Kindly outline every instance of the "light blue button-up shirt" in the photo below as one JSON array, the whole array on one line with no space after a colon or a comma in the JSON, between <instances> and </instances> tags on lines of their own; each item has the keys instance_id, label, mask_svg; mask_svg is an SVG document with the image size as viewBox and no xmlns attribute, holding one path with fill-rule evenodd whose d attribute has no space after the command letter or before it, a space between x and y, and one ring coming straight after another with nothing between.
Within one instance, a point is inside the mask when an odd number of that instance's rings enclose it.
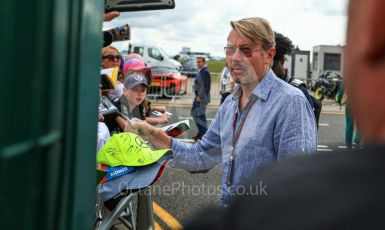
<instances>
[{"instance_id":1,"label":"light blue button-up shirt","mask_svg":"<svg viewBox=\"0 0 385 230\"><path fill-rule=\"evenodd\" d=\"M317 134L315 118L312 108L301 91L276 77L270 69L263 79L253 91L251 97L257 97L258 99L249 112L238 140L235 146L235 158L233 166L232 186L226 184L228 174L230 156L233 149L232 140L234 131L233 124L238 127L245 114L244 110L239 112L239 101L242 90L240 87L236 88L233 94L227 97L225 101L219 109L212 123L203 138L194 145L180 142L173 138L172 145L174 152L173 167L191 171L208 169L218 164L222 164L222 205L226 205L235 193L238 185L242 185L248 177L254 175L264 166L283 158L298 154L315 153L317 148ZM237 120L234 121L238 112Z\"/></svg>"}]
</instances>

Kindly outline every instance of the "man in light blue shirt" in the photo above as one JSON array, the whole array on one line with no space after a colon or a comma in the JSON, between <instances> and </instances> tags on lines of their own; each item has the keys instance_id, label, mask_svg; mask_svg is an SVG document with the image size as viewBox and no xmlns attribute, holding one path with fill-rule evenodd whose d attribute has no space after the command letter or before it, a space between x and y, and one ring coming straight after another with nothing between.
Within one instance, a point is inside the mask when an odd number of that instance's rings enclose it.
<instances>
[{"instance_id":1,"label":"man in light blue shirt","mask_svg":"<svg viewBox=\"0 0 385 230\"><path fill-rule=\"evenodd\" d=\"M222 164L222 205L228 204L232 195L235 195L239 186L265 166L280 159L299 154L303 154L316 152L317 142L315 117L311 107L301 91L295 88L276 77L270 68L275 52L274 34L268 22L262 18L249 18L231 22L232 30L229 35L225 49L227 63L235 82L239 84L232 94L226 98L208 130L201 140L193 145L180 142L169 137L161 130L139 121L134 121L127 126L127 130L135 130L141 133L142 137L150 142L157 148L172 148L174 152L173 167L193 171L211 168L218 164Z\"/></svg>"}]
</instances>

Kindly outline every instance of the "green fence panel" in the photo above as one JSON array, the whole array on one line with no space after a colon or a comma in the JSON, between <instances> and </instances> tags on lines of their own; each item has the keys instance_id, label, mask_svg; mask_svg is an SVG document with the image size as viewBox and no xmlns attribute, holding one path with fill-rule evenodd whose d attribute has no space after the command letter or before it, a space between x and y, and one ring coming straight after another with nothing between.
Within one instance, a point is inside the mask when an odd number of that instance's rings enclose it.
<instances>
[{"instance_id":1,"label":"green fence panel","mask_svg":"<svg viewBox=\"0 0 385 230\"><path fill-rule=\"evenodd\" d=\"M101 26L103 1L97 0L37 0L25 1L3 0L0 9L0 25L2 29L0 37L0 90L1 94L0 131L0 229L91 229L92 225L95 196L95 162L99 71L102 40Z\"/></svg>"}]
</instances>

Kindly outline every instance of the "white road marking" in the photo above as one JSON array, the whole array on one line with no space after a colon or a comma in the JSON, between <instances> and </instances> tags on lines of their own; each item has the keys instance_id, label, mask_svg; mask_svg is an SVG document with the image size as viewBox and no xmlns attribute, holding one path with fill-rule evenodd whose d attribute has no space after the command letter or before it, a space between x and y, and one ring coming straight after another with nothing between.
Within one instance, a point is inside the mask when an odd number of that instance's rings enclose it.
<instances>
[{"instance_id":1,"label":"white road marking","mask_svg":"<svg viewBox=\"0 0 385 230\"><path fill-rule=\"evenodd\" d=\"M319 123L319 127L320 126L328 127L330 125L326 123Z\"/></svg>"},{"instance_id":2,"label":"white road marking","mask_svg":"<svg viewBox=\"0 0 385 230\"><path fill-rule=\"evenodd\" d=\"M317 151L321 151L319 152L324 151L329 151L327 152L332 151L334 150L330 149L318 149L317 147Z\"/></svg>"},{"instance_id":3,"label":"white road marking","mask_svg":"<svg viewBox=\"0 0 385 230\"><path fill-rule=\"evenodd\" d=\"M338 146L339 149L347 149L347 146Z\"/></svg>"},{"instance_id":4,"label":"white road marking","mask_svg":"<svg viewBox=\"0 0 385 230\"><path fill-rule=\"evenodd\" d=\"M334 151L331 149L326 145L317 145L317 151L321 152L322 151Z\"/></svg>"}]
</instances>

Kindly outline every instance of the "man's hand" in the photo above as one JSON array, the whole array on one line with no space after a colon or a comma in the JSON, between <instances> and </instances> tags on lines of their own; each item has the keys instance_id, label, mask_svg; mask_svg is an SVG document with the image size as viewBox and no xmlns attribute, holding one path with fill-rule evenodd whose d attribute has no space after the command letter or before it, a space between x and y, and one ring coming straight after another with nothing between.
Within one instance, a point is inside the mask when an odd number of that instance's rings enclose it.
<instances>
[{"instance_id":1,"label":"man's hand","mask_svg":"<svg viewBox=\"0 0 385 230\"><path fill-rule=\"evenodd\" d=\"M120 14L120 12L116 11L110 11L112 12L105 13L104 16L104 21L110 21L119 16Z\"/></svg>"},{"instance_id":2,"label":"man's hand","mask_svg":"<svg viewBox=\"0 0 385 230\"><path fill-rule=\"evenodd\" d=\"M171 140L163 130L159 128L153 126L149 124L145 121L137 119L138 118L133 118L126 124L125 131L136 133L141 136L144 140L151 142L151 143L155 148L160 149L171 148L172 143Z\"/></svg>"},{"instance_id":3,"label":"man's hand","mask_svg":"<svg viewBox=\"0 0 385 230\"><path fill-rule=\"evenodd\" d=\"M201 100L203 99L199 96L196 96L196 100L199 102L203 101Z\"/></svg>"},{"instance_id":4,"label":"man's hand","mask_svg":"<svg viewBox=\"0 0 385 230\"><path fill-rule=\"evenodd\" d=\"M132 118L129 122L126 122L124 131L126 132L130 132L138 134L138 132L139 126L142 121L136 118Z\"/></svg>"}]
</instances>

